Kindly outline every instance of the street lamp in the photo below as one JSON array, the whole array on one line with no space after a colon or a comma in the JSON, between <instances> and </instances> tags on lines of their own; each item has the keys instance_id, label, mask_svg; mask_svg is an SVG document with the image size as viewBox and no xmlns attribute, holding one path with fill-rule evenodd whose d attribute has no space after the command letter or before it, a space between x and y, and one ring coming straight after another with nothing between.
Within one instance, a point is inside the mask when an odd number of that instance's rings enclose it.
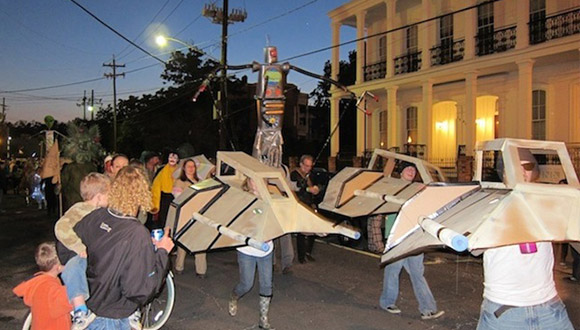
<instances>
[{"instance_id":1,"label":"street lamp","mask_svg":"<svg viewBox=\"0 0 580 330\"><path fill-rule=\"evenodd\" d=\"M215 63L219 63L219 60L206 53L197 47L191 44L185 42L181 40L175 38L169 37L162 35L158 35L155 39L156 44L160 47L166 47L169 41L176 42L201 55L207 56L209 59Z\"/></svg>"}]
</instances>

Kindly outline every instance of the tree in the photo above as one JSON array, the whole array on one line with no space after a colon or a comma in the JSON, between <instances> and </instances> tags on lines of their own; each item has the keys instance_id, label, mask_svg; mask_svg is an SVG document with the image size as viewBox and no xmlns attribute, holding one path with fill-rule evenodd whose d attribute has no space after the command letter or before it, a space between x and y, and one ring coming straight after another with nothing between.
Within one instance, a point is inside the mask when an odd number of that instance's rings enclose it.
<instances>
[{"instance_id":1,"label":"tree","mask_svg":"<svg viewBox=\"0 0 580 330\"><path fill-rule=\"evenodd\" d=\"M339 115L340 135L339 156L342 154L351 157L356 149L356 100L344 99L340 103L340 108ZM317 122L317 126L324 136L318 144L322 147L327 140L329 132L335 128L330 126L330 91L331 85L329 82L321 80L316 87L310 94L312 101L312 112L314 116L313 121ZM338 80L342 85L347 86L353 85L356 81L356 51L352 50L348 55L348 61L339 61L340 68ZM331 64L328 60L324 66L324 77L331 78ZM328 144L323 151L323 156L328 156L331 148Z\"/></svg>"}]
</instances>

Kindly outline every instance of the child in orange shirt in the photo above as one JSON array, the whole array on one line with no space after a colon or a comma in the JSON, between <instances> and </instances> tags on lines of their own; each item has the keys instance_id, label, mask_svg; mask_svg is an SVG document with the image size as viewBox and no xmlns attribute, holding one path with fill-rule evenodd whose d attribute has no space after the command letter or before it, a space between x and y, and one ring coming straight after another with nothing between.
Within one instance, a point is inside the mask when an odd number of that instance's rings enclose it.
<instances>
[{"instance_id":1,"label":"child in orange shirt","mask_svg":"<svg viewBox=\"0 0 580 330\"><path fill-rule=\"evenodd\" d=\"M70 313L72 309L67 297L65 285L63 286L58 276L62 272L63 267L58 258L54 242L46 242L41 244L36 248L35 255L35 259L40 271L30 280L23 282L12 290L18 296L24 298L24 303L31 308L32 318L32 330L40 329L49 330L69 330L71 327L71 317Z\"/></svg>"}]
</instances>

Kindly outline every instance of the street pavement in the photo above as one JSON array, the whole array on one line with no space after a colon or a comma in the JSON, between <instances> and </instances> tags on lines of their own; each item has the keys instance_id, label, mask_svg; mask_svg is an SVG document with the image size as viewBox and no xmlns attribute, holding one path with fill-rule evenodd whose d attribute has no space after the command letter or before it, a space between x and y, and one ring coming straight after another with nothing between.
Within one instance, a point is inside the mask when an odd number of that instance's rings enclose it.
<instances>
[{"instance_id":1,"label":"street pavement","mask_svg":"<svg viewBox=\"0 0 580 330\"><path fill-rule=\"evenodd\" d=\"M440 309L445 310L445 314L439 319L425 321L421 320L408 275L402 272L398 305L403 312L399 315L392 315L377 307L382 285L382 271L378 266L379 260L378 256L340 246L334 236L317 240L314 249L315 262L293 265L293 273L284 275L275 270L273 281L274 289L269 321L277 329L333 329L356 330L391 329L474 329L477 323L482 293L482 272L481 259L466 255L458 255L440 250L427 253L425 260L425 274ZM200 279L195 276L193 257L187 257L185 273L176 276L176 306L164 329L257 329L258 313L258 284L240 300L237 317L230 317L227 312L228 296L239 278L235 250L208 253L208 271L206 279ZM19 329L28 310L23 302L11 293L13 287L36 272L33 255L34 247L43 241L55 239L52 229L56 219L49 219L44 210L38 210L35 204L26 207L23 196L7 195L0 207L0 246L3 252L0 256L0 329ZM571 259L566 267L557 266L554 273L559 293L565 303L575 328L580 328L580 285L562 279L570 274Z\"/></svg>"}]
</instances>

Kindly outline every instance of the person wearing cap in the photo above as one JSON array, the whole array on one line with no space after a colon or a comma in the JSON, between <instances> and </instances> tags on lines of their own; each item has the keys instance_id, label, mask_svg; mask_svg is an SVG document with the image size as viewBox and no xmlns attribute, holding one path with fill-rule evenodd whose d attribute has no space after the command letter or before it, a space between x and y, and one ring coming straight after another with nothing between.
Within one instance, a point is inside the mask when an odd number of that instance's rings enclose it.
<instances>
[{"instance_id":1,"label":"person wearing cap","mask_svg":"<svg viewBox=\"0 0 580 330\"><path fill-rule=\"evenodd\" d=\"M553 278L554 256L551 242L529 242L488 249L483 253L484 287L483 298L477 330L500 329L574 329L570 321L564 304L558 295ZM520 162L524 181L530 183L535 181L539 175L538 166L530 152L520 152Z\"/></svg>"},{"instance_id":2,"label":"person wearing cap","mask_svg":"<svg viewBox=\"0 0 580 330\"><path fill-rule=\"evenodd\" d=\"M103 165L103 174L105 174L111 177L111 164L113 157L112 155L107 155L104 160Z\"/></svg>"},{"instance_id":3,"label":"person wearing cap","mask_svg":"<svg viewBox=\"0 0 580 330\"><path fill-rule=\"evenodd\" d=\"M384 268L383 289L379 300L379 304L381 308L392 314L400 314L401 310L395 305L399 291L399 281L401 270L404 268L409 275L414 292L419 305L419 310L421 314L421 318L425 320L440 318L445 312L437 309L437 305L429 286L424 276L424 254L422 253L417 255L404 258L388 265ZM409 182L413 182L417 173L415 166L408 164L401 172L401 179ZM394 217L391 221L387 220L385 232L390 232L394 221Z\"/></svg>"}]
</instances>

